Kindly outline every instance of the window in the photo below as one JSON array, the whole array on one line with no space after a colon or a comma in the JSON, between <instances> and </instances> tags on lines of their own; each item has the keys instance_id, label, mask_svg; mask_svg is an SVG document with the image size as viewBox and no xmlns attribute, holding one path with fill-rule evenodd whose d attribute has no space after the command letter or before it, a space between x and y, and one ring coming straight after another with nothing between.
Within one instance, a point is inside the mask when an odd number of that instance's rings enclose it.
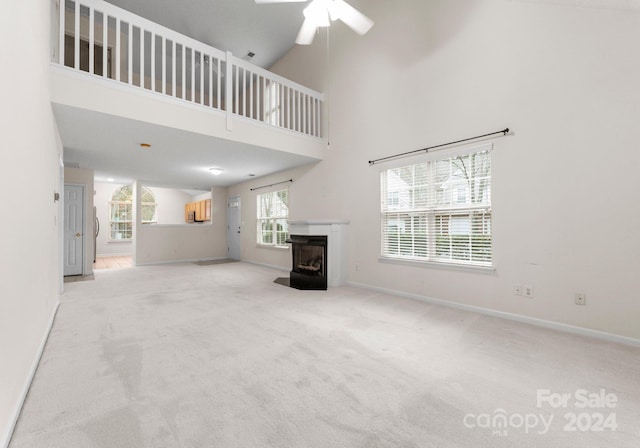
<instances>
[{"instance_id":1,"label":"window","mask_svg":"<svg viewBox=\"0 0 640 448\"><path fill-rule=\"evenodd\" d=\"M454 156L386 170L381 173L382 223L382 257L481 266L492 266L491 203L491 145L484 145Z\"/></svg>"},{"instance_id":2,"label":"window","mask_svg":"<svg viewBox=\"0 0 640 448\"><path fill-rule=\"evenodd\" d=\"M257 243L262 245L285 246L288 235L288 189L276 191L257 195Z\"/></svg>"},{"instance_id":3,"label":"window","mask_svg":"<svg viewBox=\"0 0 640 448\"><path fill-rule=\"evenodd\" d=\"M128 185L119 189L114 193L110 202L110 220L109 224L110 232L110 240L124 241L131 240L132 236L133 208L132 200L133 196L132 187ZM152 223L156 223L157 205L153 193L147 188L143 186L141 196L141 220L143 224Z\"/></svg>"},{"instance_id":4,"label":"window","mask_svg":"<svg viewBox=\"0 0 640 448\"><path fill-rule=\"evenodd\" d=\"M147 188L143 186L141 190L141 220L142 224L146 224L157 223L157 204L153 193Z\"/></svg>"}]
</instances>

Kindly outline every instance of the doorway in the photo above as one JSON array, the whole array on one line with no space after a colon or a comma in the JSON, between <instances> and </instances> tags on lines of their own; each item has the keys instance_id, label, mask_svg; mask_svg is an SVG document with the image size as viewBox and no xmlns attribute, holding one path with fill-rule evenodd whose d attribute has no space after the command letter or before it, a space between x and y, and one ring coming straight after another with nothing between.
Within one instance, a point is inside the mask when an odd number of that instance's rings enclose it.
<instances>
[{"instance_id":1,"label":"doorway","mask_svg":"<svg viewBox=\"0 0 640 448\"><path fill-rule=\"evenodd\" d=\"M83 275L85 237L84 239L84 186L80 185L64 184L64 218L63 216L64 229L63 241L64 247L63 254L64 276Z\"/></svg>"},{"instance_id":2,"label":"doorway","mask_svg":"<svg viewBox=\"0 0 640 448\"><path fill-rule=\"evenodd\" d=\"M227 236L228 252L228 258L235 260L241 260L241 203L240 196L236 196L228 198L227 220L228 228Z\"/></svg>"}]
</instances>

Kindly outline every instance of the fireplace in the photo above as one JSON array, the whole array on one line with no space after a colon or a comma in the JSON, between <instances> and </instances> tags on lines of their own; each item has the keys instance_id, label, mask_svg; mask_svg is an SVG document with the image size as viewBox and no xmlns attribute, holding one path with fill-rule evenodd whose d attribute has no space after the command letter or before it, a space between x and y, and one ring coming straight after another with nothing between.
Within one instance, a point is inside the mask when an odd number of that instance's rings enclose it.
<instances>
[{"instance_id":1,"label":"fireplace","mask_svg":"<svg viewBox=\"0 0 640 448\"><path fill-rule=\"evenodd\" d=\"M327 236L301 235L291 235L287 242L291 244L292 250L292 269L290 273L290 286L302 290L327 290Z\"/></svg>"}]
</instances>

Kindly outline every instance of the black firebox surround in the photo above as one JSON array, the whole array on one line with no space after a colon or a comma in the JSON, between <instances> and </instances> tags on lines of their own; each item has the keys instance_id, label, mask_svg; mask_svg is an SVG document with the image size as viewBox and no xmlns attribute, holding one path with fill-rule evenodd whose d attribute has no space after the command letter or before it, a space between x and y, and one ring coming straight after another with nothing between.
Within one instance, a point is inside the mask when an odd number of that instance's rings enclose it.
<instances>
[{"instance_id":1,"label":"black firebox surround","mask_svg":"<svg viewBox=\"0 0 640 448\"><path fill-rule=\"evenodd\" d=\"M327 236L315 235L291 235L286 243L290 243L292 248L292 269L290 273L290 287L303 290L327 290L327 272Z\"/></svg>"}]
</instances>

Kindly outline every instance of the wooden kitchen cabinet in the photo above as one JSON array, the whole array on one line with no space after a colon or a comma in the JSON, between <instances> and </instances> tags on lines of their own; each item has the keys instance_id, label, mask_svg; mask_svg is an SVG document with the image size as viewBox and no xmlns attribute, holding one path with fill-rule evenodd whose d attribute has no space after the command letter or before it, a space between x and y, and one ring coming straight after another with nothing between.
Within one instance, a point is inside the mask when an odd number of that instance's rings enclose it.
<instances>
[{"instance_id":1,"label":"wooden kitchen cabinet","mask_svg":"<svg viewBox=\"0 0 640 448\"><path fill-rule=\"evenodd\" d=\"M205 203L204 221L210 221L211 219L211 199L208 199L204 201Z\"/></svg>"},{"instance_id":2,"label":"wooden kitchen cabinet","mask_svg":"<svg viewBox=\"0 0 640 448\"><path fill-rule=\"evenodd\" d=\"M185 204L185 222L188 223L211 221L211 199L204 200L193 202Z\"/></svg>"}]
</instances>

